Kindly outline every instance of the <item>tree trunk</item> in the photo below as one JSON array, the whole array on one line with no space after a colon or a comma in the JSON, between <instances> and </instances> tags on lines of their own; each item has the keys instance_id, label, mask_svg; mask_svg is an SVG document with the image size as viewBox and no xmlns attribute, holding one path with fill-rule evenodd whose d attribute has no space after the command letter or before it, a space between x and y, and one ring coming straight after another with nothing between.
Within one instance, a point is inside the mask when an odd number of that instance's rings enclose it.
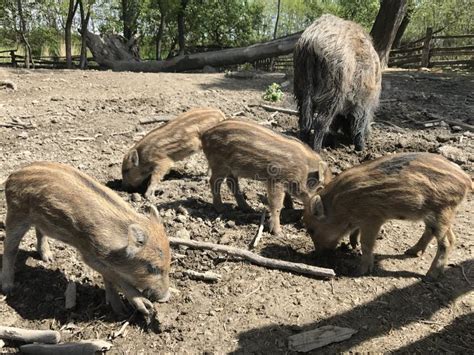
<instances>
[{"instance_id":1,"label":"tree trunk","mask_svg":"<svg viewBox=\"0 0 474 355\"><path fill-rule=\"evenodd\" d=\"M65 37L66 59L66 67L69 69L73 68L72 67L72 31L71 31L73 19L76 11L77 10L78 2L75 2L75 0L69 0L69 5L68 12L66 20L65 29Z\"/></svg>"},{"instance_id":2,"label":"tree trunk","mask_svg":"<svg viewBox=\"0 0 474 355\"><path fill-rule=\"evenodd\" d=\"M400 47L403 36L407 27L410 22L413 9L412 7L409 7L399 27L397 32L393 43L392 48L398 48Z\"/></svg>"},{"instance_id":3,"label":"tree trunk","mask_svg":"<svg viewBox=\"0 0 474 355\"><path fill-rule=\"evenodd\" d=\"M27 31L26 27L26 23L23 12L22 4L21 0L17 0L18 13L20 24L20 36L25 48L25 52L24 63L26 68L29 69L30 67L30 62L34 68L34 63L32 57L32 52L31 47L28 41L26 33Z\"/></svg>"},{"instance_id":4,"label":"tree trunk","mask_svg":"<svg viewBox=\"0 0 474 355\"><path fill-rule=\"evenodd\" d=\"M166 18L165 7L163 3L163 0L160 0L159 3L160 17L160 21L159 28L156 39L156 60L160 61L161 60L162 60L161 54L162 50L162 45L164 30Z\"/></svg>"},{"instance_id":5,"label":"tree trunk","mask_svg":"<svg viewBox=\"0 0 474 355\"><path fill-rule=\"evenodd\" d=\"M379 56L382 67L386 67L388 62L389 53L398 30L406 12L407 4L407 0L381 0L380 8L371 31L371 35L373 39L374 47Z\"/></svg>"},{"instance_id":6,"label":"tree trunk","mask_svg":"<svg viewBox=\"0 0 474 355\"><path fill-rule=\"evenodd\" d=\"M138 28L139 4L138 0L122 0L122 10L123 32L124 37L128 40L131 40L137 34Z\"/></svg>"},{"instance_id":7,"label":"tree trunk","mask_svg":"<svg viewBox=\"0 0 474 355\"><path fill-rule=\"evenodd\" d=\"M275 25L274 29L273 38L274 39L276 39L278 27L279 20L280 14L281 4L281 0L278 0L277 7L277 13Z\"/></svg>"},{"instance_id":8,"label":"tree trunk","mask_svg":"<svg viewBox=\"0 0 474 355\"><path fill-rule=\"evenodd\" d=\"M86 38L83 34L85 29L87 30L90 17L91 4L87 0L87 10L85 11L83 0L78 0L80 8L81 24L81 28L79 32L81 33L81 41L80 64L80 69L85 69L87 66L87 49Z\"/></svg>"},{"instance_id":9,"label":"tree trunk","mask_svg":"<svg viewBox=\"0 0 474 355\"><path fill-rule=\"evenodd\" d=\"M88 46L97 62L104 66L117 71L165 72L178 72L201 69L207 65L218 67L255 61L260 59L289 54L293 51L296 42L301 35L301 32L292 35L267 42L252 45L248 47L236 48L218 51L194 54L182 56L178 56L166 61L137 61L127 50L126 44L117 40L116 36L107 35L103 38L86 30L86 38Z\"/></svg>"},{"instance_id":10,"label":"tree trunk","mask_svg":"<svg viewBox=\"0 0 474 355\"><path fill-rule=\"evenodd\" d=\"M181 6L178 13L178 43L179 49L178 56L183 56L185 53L185 9L187 5L189 0L181 0Z\"/></svg>"}]
</instances>

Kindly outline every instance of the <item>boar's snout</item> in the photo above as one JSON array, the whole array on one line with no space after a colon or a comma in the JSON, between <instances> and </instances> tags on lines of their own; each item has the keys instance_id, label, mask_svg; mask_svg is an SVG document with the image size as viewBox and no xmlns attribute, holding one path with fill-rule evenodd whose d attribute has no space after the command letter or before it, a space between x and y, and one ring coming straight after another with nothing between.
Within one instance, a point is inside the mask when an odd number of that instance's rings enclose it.
<instances>
[{"instance_id":1,"label":"boar's snout","mask_svg":"<svg viewBox=\"0 0 474 355\"><path fill-rule=\"evenodd\" d=\"M143 291L144 294L146 298L147 298L153 302L165 303L166 302L170 299L170 296L169 287L166 291L162 292L149 288Z\"/></svg>"}]
</instances>

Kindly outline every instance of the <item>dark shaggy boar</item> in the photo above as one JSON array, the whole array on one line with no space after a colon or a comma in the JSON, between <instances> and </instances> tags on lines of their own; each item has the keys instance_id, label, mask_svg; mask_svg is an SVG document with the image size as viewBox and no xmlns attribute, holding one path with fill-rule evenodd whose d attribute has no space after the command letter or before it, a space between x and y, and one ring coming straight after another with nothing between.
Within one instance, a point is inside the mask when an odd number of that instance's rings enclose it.
<instances>
[{"instance_id":1,"label":"dark shaggy boar","mask_svg":"<svg viewBox=\"0 0 474 355\"><path fill-rule=\"evenodd\" d=\"M240 208L244 210L250 209L239 187L238 178L247 178L266 182L268 200L270 208L270 231L276 234L281 234L280 213L283 206L291 207L291 194L307 202L310 196L321 186L329 182L332 177L330 170L320 156L299 140L284 136L250 121L232 120L227 120L215 126L203 134L202 139L203 150L207 158L212 174L210 180L214 206L220 212L223 208L220 191L222 182L225 180L232 191Z\"/></svg>"},{"instance_id":2,"label":"dark shaggy boar","mask_svg":"<svg viewBox=\"0 0 474 355\"><path fill-rule=\"evenodd\" d=\"M404 153L386 156L360 165L345 171L329 183L319 194L312 197L309 205L305 207L304 222L317 250L334 249L343 236L356 229L360 230L362 256L360 273L365 274L373 269L373 251L377 235L382 225L389 219L415 220L423 220L425 224L425 232L416 244L405 253L416 256L423 253L434 236L437 240L438 246L437 253L427 274L428 278L436 279L443 273L449 254L455 243L455 237L451 227L457 207L472 188L471 178L458 166L439 155L427 153Z\"/></svg>"},{"instance_id":3,"label":"dark shaggy boar","mask_svg":"<svg viewBox=\"0 0 474 355\"><path fill-rule=\"evenodd\" d=\"M145 195L147 197L153 196L158 185L161 180L168 172L175 162L184 159L198 151L201 147L200 135L205 131L225 119L225 115L220 110L212 108L196 108L183 113L167 123L152 130L131 148L124 156L122 167L122 187L128 190L135 189L141 185L146 179L150 179Z\"/></svg>"},{"instance_id":4,"label":"dark shaggy boar","mask_svg":"<svg viewBox=\"0 0 474 355\"><path fill-rule=\"evenodd\" d=\"M114 192L83 173L67 165L49 162L37 162L16 171L10 175L5 184L5 191L7 206L2 275L2 290L8 294L14 287L14 265L20 241L32 225L36 228L37 250L43 260L50 261L52 257L46 237L54 238L75 247L81 254L85 262L103 276L107 300L116 313L123 314L126 309L117 291L121 290L132 305L146 315L153 311L153 305L145 296L153 300L164 301L169 297L169 282L170 256L169 243L163 227L159 220L158 212L153 207L150 219L137 213Z\"/></svg>"},{"instance_id":5,"label":"dark shaggy boar","mask_svg":"<svg viewBox=\"0 0 474 355\"><path fill-rule=\"evenodd\" d=\"M331 130L335 133L341 128L344 134L351 137L356 150L363 150L368 136L373 113L378 104L381 87L381 73L379 57L373 47L370 37L361 26L353 22L344 20L332 15L323 15L309 26L303 33L298 41L294 50L294 93L298 106L300 135L301 139L311 145L310 138L311 132L314 128L314 139L312 143L314 150L320 151L326 134Z\"/></svg>"}]
</instances>

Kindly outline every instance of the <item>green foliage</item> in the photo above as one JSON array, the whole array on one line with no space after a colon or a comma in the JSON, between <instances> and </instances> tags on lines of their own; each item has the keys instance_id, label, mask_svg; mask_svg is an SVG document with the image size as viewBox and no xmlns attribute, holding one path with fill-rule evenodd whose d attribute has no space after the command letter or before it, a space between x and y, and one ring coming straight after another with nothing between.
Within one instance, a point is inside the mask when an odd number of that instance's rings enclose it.
<instances>
[{"instance_id":1,"label":"green foliage","mask_svg":"<svg viewBox=\"0 0 474 355\"><path fill-rule=\"evenodd\" d=\"M281 86L280 85L276 83L272 83L272 84L268 86L264 95L263 94L263 99L267 101L275 102L279 101L283 98L284 94L281 90Z\"/></svg>"}]
</instances>

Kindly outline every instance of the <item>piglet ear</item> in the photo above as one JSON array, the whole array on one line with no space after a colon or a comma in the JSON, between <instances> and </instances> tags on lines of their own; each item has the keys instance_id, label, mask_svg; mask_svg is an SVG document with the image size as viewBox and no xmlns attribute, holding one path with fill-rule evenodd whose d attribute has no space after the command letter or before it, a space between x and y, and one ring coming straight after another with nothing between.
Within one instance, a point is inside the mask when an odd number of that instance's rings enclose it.
<instances>
[{"instance_id":1,"label":"piglet ear","mask_svg":"<svg viewBox=\"0 0 474 355\"><path fill-rule=\"evenodd\" d=\"M315 195L315 196L311 198L310 203L311 212L316 218L316 219L320 220L325 218L325 215L324 206L320 195Z\"/></svg>"},{"instance_id":2,"label":"piglet ear","mask_svg":"<svg viewBox=\"0 0 474 355\"><path fill-rule=\"evenodd\" d=\"M138 153L136 149L135 149L131 151L130 156L130 160L135 167L139 166L139 157Z\"/></svg>"},{"instance_id":3,"label":"piglet ear","mask_svg":"<svg viewBox=\"0 0 474 355\"><path fill-rule=\"evenodd\" d=\"M139 225L135 224L131 224L128 228L128 244L126 249L127 255L132 257L138 253L146 244L148 239L148 235Z\"/></svg>"},{"instance_id":4,"label":"piglet ear","mask_svg":"<svg viewBox=\"0 0 474 355\"><path fill-rule=\"evenodd\" d=\"M149 210L150 215L150 219L155 222L160 224L162 223L161 216L160 216L158 211L156 207L152 205L150 205Z\"/></svg>"},{"instance_id":5,"label":"piglet ear","mask_svg":"<svg viewBox=\"0 0 474 355\"><path fill-rule=\"evenodd\" d=\"M326 172L327 174L328 167L327 163L321 160L318 165L319 182L320 184L324 184L325 180Z\"/></svg>"}]
</instances>

